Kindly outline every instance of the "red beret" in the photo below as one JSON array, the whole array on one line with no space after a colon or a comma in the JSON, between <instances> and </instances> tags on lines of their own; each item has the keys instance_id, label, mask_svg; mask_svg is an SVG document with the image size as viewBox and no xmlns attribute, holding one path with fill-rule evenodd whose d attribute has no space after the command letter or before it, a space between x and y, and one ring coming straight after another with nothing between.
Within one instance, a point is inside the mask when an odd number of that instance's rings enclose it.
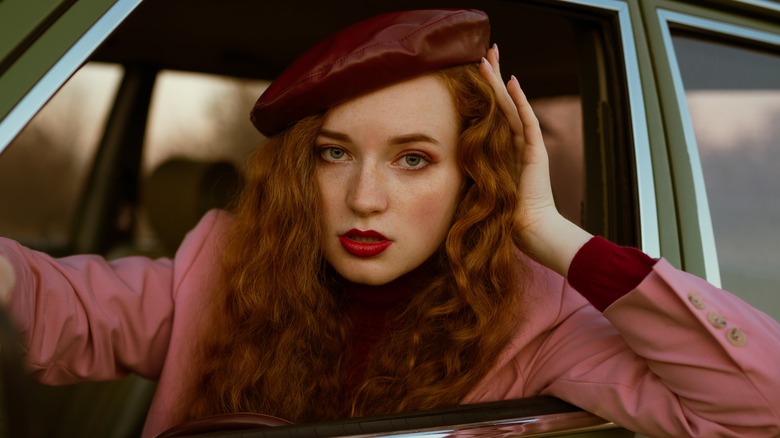
<instances>
[{"instance_id":1,"label":"red beret","mask_svg":"<svg viewBox=\"0 0 780 438\"><path fill-rule=\"evenodd\" d=\"M484 12L473 10L438 9L386 13L355 24L327 38L299 57L262 94L251 112L250 120L260 132L267 136L278 133L304 117L323 111L341 102L373 90L425 73L452 66L479 62L488 48L490 31L488 17Z\"/></svg>"}]
</instances>

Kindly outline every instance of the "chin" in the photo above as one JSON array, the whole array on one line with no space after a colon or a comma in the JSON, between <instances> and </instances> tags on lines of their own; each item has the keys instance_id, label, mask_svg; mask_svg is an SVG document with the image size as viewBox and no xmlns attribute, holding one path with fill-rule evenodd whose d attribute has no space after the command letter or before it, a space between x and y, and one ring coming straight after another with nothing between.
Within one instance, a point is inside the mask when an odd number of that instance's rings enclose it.
<instances>
[{"instance_id":1,"label":"chin","mask_svg":"<svg viewBox=\"0 0 780 438\"><path fill-rule=\"evenodd\" d=\"M338 271L340 275L352 283L368 285L369 286L380 286L388 283L394 280L397 276L366 273L357 273L353 271L345 273Z\"/></svg>"},{"instance_id":2,"label":"chin","mask_svg":"<svg viewBox=\"0 0 780 438\"><path fill-rule=\"evenodd\" d=\"M331 265L337 273L349 282L371 286L380 286L391 282L400 276L402 272L389 271L385 269L381 269L381 266L368 266L365 260L354 263L331 263Z\"/></svg>"}]
</instances>

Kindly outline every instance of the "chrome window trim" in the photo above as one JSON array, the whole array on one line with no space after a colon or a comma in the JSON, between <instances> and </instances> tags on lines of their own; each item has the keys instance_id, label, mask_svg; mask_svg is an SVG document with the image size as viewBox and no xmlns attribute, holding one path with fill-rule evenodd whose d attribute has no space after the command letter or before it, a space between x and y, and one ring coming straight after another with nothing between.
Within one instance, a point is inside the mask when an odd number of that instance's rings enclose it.
<instances>
[{"instance_id":1,"label":"chrome window trim","mask_svg":"<svg viewBox=\"0 0 780 438\"><path fill-rule=\"evenodd\" d=\"M135 8L143 0L117 0L78 40L46 73L7 115L0 123L0 154L21 130L35 115L40 109L87 59L94 51Z\"/></svg>"},{"instance_id":2,"label":"chrome window trim","mask_svg":"<svg viewBox=\"0 0 780 438\"><path fill-rule=\"evenodd\" d=\"M366 433L354 435L344 434L358 438L440 438L462 435L467 436L496 436L531 437L566 437L576 434L595 433L626 430L614 423L596 416L586 411L576 411L551 414L527 416L471 423L469 422L439 427L401 429L385 433Z\"/></svg>"},{"instance_id":3,"label":"chrome window trim","mask_svg":"<svg viewBox=\"0 0 780 438\"><path fill-rule=\"evenodd\" d=\"M580 5L612 12L617 15L624 60L632 134L634 141L635 168L637 177L637 191L639 212L640 240L639 244L641 249L650 256L656 258L661 256L657 204L646 112L638 59L629 8L626 3L614 0L558 0L561 2Z\"/></svg>"},{"instance_id":4,"label":"chrome window trim","mask_svg":"<svg viewBox=\"0 0 780 438\"><path fill-rule=\"evenodd\" d=\"M694 186L695 198L704 259L705 279L720 288L721 282L715 237L708 202L698 147L694 133L682 78L673 43L670 24L677 24L727 36L763 42L780 47L780 35L773 34L713 20L694 16L664 9L658 9L657 13L659 19L665 49L670 66L675 97L682 116L683 133L689 158Z\"/></svg>"}]
</instances>

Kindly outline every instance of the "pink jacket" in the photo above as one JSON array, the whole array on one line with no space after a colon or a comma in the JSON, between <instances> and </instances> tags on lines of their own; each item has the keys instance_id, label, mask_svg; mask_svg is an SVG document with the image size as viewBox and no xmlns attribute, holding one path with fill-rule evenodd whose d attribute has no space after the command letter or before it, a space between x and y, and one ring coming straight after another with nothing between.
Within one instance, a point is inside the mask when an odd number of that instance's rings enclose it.
<instances>
[{"instance_id":1,"label":"pink jacket","mask_svg":"<svg viewBox=\"0 0 780 438\"><path fill-rule=\"evenodd\" d=\"M523 302L524 319L518 322L516 335L486 378L463 400L463 404L544 394L553 395L628 428L652 436L780 436L780 324L733 296L660 260L637 288L610 305L602 315L558 275L536 264L534 287ZM178 398L191 376L193 365L193 334L199 329L204 301L213 283L218 248L230 219L226 212L208 213L184 241L174 260L131 257L109 262L97 256L79 255L56 260L25 248L10 240L0 238L0 254L7 256L16 270L17 283L8 307L28 346L27 359L34 376L44 383L59 384L117 378L131 371L159 381L143 433L149 437L172 426L169 414L173 405L186 402Z\"/></svg>"}]
</instances>

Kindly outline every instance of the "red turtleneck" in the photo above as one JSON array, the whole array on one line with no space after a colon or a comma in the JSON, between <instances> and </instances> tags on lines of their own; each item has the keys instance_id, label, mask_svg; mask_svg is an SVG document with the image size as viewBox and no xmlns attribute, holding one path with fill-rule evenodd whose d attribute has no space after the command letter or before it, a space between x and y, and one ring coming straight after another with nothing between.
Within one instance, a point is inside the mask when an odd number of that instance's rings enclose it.
<instances>
[{"instance_id":1,"label":"red turtleneck","mask_svg":"<svg viewBox=\"0 0 780 438\"><path fill-rule=\"evenodd\" d=\"M426 286L432 274L432 263L429 261L412 271L386 284L375 286L353 283L341 278L339 283L344 292L347 313L353 323L351 352L348 356L347 373L349 387L356 390L365 373L368 355L374 345L380 341L389 331L388 325L391 321L404 307L414 294Z\"/></svg>"}]
</instances>

